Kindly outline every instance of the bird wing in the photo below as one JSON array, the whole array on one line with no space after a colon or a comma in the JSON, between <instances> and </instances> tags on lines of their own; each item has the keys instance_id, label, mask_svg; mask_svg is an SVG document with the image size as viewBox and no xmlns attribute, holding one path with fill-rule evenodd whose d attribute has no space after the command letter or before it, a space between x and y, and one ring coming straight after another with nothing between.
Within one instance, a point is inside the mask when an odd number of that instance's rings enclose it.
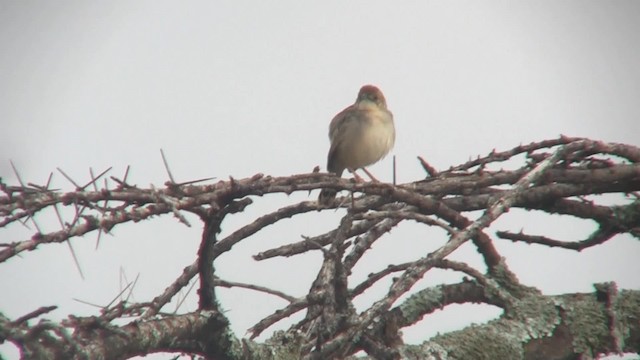
<instances>
[{"instance_id":1,"label":"bird wing","mask_svg":"<svg viewBox=\"0 0 640 360\"><path fill-rule=\"evenodd\" d=\"M335 139L337 134L341 132L341 128L343 128L345 123L344 119L345 119L348 112L352 111L355 106L351 105L340 112L334 116L330 123L329 132L329 138L332 144Z\"/></svg>"},{"instance_id":2,"label":"bird wing","mask_svg":"<svg viewBox=\"0 0 640 360\"><path fill-rule=\"evenodd\" d=\"M337 159L337 154L342 145L346 136L339 136L340 134L344 134L348 128L354 125L352 121L347 121L347 115L351 112L352 114L354 105L351 105L340 112L331 120L329 130L329 135L331 146L328 155L327 166L327 170L335 173L339 176L341 175L344 169L343 165L339 164L339 159Z\"/></svg>"}]
</instances>

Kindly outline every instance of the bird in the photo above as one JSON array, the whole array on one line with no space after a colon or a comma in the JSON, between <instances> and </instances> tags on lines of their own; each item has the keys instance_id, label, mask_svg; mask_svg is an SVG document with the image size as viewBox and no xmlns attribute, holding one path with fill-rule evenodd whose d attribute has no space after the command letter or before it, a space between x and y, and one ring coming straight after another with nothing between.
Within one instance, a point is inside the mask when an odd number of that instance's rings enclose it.
<instances>
[{"instance_id":1,"label":"bird","mask_svg":"<svg viewBox=\"0 0 640 360\"><path fill-rule=\"evenodd\" d=\"M386 156L393 147L395 142L395 131L393 115L387 108L386 100L380 89L373 85L363 85L359 91L355 103L349 106L337 114L330 122L329 131L330 147L327 158L327 171L340 177L345 169L352 171L374 164ZM336 195L336 189L323 188L318 199L319 203L323 205L329 205Z\"/></svg>"}]
</instances>

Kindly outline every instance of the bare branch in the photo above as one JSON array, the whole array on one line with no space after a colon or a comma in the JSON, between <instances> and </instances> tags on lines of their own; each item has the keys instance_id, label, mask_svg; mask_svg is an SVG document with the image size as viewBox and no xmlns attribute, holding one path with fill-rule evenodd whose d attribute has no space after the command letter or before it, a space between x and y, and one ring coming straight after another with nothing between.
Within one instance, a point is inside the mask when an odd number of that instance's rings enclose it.
<instances>
[{"instance_id":1,"label":"bare branch","mask_svg":"<svg viewBox=\"0 0 640 360\"><path fill-rule=\"evenodd\" d=\"M12 187L0 181L0 230L14 223L34 222L36 230L24 240L0 243L0 262L35 249L46 250L49 244L67 242L95 231L98 237L119 225L169 214L190 227L186 213L195 214L204 225L199 251L176 279L150 301L131 295L138 278L131 282L121 275L121 291L105 306L97 305L95 316L74 316L55 322L42 318L35 326L32 320L55 309L44 306L14 320L0 314L0 337L19 346L25 358L124 358L160 351L180 352L209 358L246 359L293 358L347 358L364 349L372 357L391 359L408 357L415 349L403 344L401 330L422 320L427 315L448 305L477 302L497 306L505 311L499 320L502 332L527 332L527 347L544 347L547 338L569 333L570 324L565 316L574 310L563 302L579 302L593 313L601 311L606 339L596 340L608 344L606 349L572 350L572 354L594 354L625 351L638 343L626 335L637 331L627 319L640 317L637 302L623 303L627 297L640 297L606 284L597 286L592 303L585 304L585 296L550 297L520 282L496 248L493 237L581 251L607 241L619 233L640 237L640 151L638 147L563 136L490 154L438 172L419 156L418 160L430 177L406 184L357 182L315 170L311 173L272 178L260 173L250 177L206 183L210 178L176 183L161 149L164 166L170 179L162 187L130 185L128 166L122 179L110 177L117 185L109 186L106 170L96 176L90 167L90 181L82 187L59 168L59 172L76 188L72 191L51 190L51 173L45 185L25 184L12 162L18 185ZM286 218L340 208L347 211L335 229L321 234L290 234L285 229L281 236L290 243L257 253L253 258L260 260L320 251L324 260L307 294L299 298L265 286L230 281L215 272L219 255L232 251L236 245ZM300 310L308 309L304 318L287 330L275 332L264 345L249 339L239 340L232 332L227 318L218 311L227 307L216 298L217 287L237 287L277 296L289 302L249 328L251 339ZM358 283L348 277L357 264L368 265L368 252L380 238L397 236L392 230L406 220L443 229L433 234L442 246L430 253L415 253L410 261L398 265L376 264L368 278ZM486 228L513 207L591 220L598 226L585 240L563 241L553 239L552 234L535 235L503 231L490 235ZM322 207L314 200L291 203L248 222L222 239L218 238L225 221L268 194L305 193L325 187L349 193ZM454 270L462 280L458 283L423 287L419 282L431 268ZM391 286L359 314L353 301L367 290L393 276ZM474 246L485 262L478 268L447 257L466 242ZM199 284L199 311L186 314L177 313L195 285ZM523 162L519 169L493 170L509 159ZM57 217L58 226L42 222L40 214ZM610 195L602 200L598 194L616 194L621 198L612 204ZM417 358L433 355L420 347ZM574 345L582 341L577 333L571 333ZM166 310L166 305L173 302L176 309ZM468 212L484 210L480 217ZM64 217L74 213L72 221Z\"/></svg>"}]
</instances>

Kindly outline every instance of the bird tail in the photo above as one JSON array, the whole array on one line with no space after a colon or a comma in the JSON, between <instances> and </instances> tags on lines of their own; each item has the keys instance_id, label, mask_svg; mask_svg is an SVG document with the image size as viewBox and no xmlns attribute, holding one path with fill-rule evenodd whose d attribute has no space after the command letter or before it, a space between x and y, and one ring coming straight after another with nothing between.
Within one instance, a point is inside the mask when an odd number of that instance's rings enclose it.
<instances>
[{"instance_id":1,"label":"bird tail","mask_svg":"<svg viewBox=\"0 0 640 360\"><path fill-rule=\"evenodd\" d=\"M330 205L335 198L337 193L336 190L332 189L324 188L326 189L322 189L319 196L318 201L321 205Z\"/></svg>"}]
</instances>

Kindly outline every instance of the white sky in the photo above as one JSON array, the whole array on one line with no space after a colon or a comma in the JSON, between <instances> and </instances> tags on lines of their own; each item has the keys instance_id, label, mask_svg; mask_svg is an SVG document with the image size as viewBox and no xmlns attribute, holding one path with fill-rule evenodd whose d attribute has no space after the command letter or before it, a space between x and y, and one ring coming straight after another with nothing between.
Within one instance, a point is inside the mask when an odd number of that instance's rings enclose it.
<instances>
[{"instance_id":1,"label":"white sky","mask_svg":"<svg viewBox=\"0 0 640 360\"><path fill-rule=\"evenodd\" d=\"M5 182L17 183L8 160L13 160L25 181L42 184L57 166L82 183L87 183L89 166L97 173L113 165L112 175L120 177L131 164L130 183L161 186L167 180L158 149L164 149L178 182L213 176L242 178L260 172L277 176L309 172L317 165L325 166L328 124L334 114L353 102L360 85L371 83L383 89L396 122L397 138L393 154L397 157L399 182L415 181L425 176L414 157L421 155L440 170L477 155L563 134L640 145L640 3L632 1L440 2L322 1L239 2L229 1L176 3L167 1L71 2L3 1L0 6L0 175ZM92 315L96 310L71 298L106 305L120 291L120 268L130 280L140 275L134 299L142 302L159 293L195 259L201 228L194 216L190 229L168 216L151 221L116 227L113 237L104 237L96 252L95 235L73 240L86 279L81 281L66 246L49 245L0 265L0 311L14 318L45 304L62 306L50 316L57 320L71 312ZM548 293L590 291L592 282L615 280L623 288L640 288L639 242L625 236L580 253L498 242L499 248L521 280ZM319 254L255 263L248 257L260 251L320 233L336 226L340 215L328 212L292 219L240 244L216 263L219 274L232 280L271 285L298 297L306 293L320 263ZM369 272L435 249L444 239L440 233L407 223L380 242L352 277L362 280ZM493 229L520 230L569 240L585 238L595 224L513 212ZM238 334L284 303L246 290L221 291L221 297ZM486 319L497 312L469 306L429 317L420 328L404 331L409 342ZM223 236L265 212L307 198L306 193L293 196L275 195L257 199L247 213L224 222ZM32 232L16 226L0 232L0 242L25 240ZM429 273L422 286L460 278L436 271ZM383 180L391 180L389 158L370 169ZM453 256L477 265L475 250L468 245ZM57 231L55 217L41 215L39 225ZM60 173L54 173L54 188L72 189ZM181 310L195 309L194 293ZM370 293L383 294L385 284ZM4 345L0 352L16 355Z\"/></svg>"}]
</instances>

